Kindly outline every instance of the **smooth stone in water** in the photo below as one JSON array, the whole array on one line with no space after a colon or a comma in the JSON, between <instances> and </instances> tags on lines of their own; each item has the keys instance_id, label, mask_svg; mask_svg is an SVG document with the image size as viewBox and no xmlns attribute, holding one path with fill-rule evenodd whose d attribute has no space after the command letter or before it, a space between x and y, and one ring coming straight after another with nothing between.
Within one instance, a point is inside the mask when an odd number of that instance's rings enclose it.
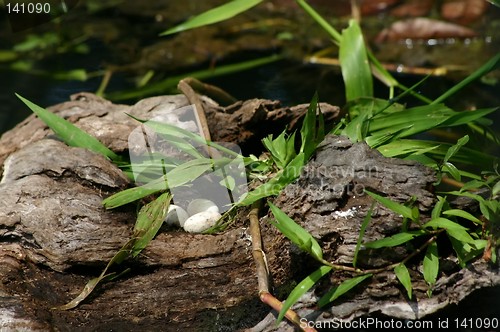
<instances>
[{"instance_id":1,"label":"smooth stone in water","mask_svg":"<svg viewBox=\"0 0 500 332\"><path fill-rule=\"evenodd\" d=\"M221 214L215 211L204 211L195 214L189 217L185 222L183 227L186 232L195 233L200 233L215 225L217 221L221 218Z\"/></svg>"},{"instance_id":2,"label":"smooth stone in water","mask_svg":"<svg viewBox=\"0 0 500 332\"><path fill-rule=\"evenodd\" d=\"M213 202L207 199L194 199L194 200L190 202L187 208L187 212L189 216L192 216L196 214L201 212L208 211L219 212L219 209L217 205Z\"/></svg>"},{"instance_id":3,"label":"smooth stone in water","mask_svg":"<svg viewBox=\"0 0 500 332\"><path fill-rule=\"evenodd\" d=\"M177 205L171 204L169 207L167 215L165 219L165 223L170 226L172 226L183 227L185 222L188 218L189 216L185 210Z\"/></svg>"}]
</instances>

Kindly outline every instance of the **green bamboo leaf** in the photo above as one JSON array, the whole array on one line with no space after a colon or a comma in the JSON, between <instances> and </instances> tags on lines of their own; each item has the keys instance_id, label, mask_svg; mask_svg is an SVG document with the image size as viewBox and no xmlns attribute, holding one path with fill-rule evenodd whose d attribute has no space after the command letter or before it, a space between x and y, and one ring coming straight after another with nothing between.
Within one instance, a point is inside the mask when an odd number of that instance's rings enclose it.
<instances>
[{"instance_id":1,"label":"green bamboo leaf","mask_svg":"<svg viewBox=\"0 0 500 332\"><path fill-rule=\"evenodd\" d=\"M425 256L423 260L423 274L425 280L429 286L428 292L428 296L430 296L432 292L432 288L436 282L439 270L439 260L437 243L434 240L427 248Z\"/></svg>"},{"instance_id":2,"label":"green bamboo leaf","mask_svg":"<svg viewBox=\"0 0 500 332\"><path fill-rule=\"evenodd\" d=\"M447 162L443 164L444 169L448 171L448 172L455 180L460 181L461 181L461 176L459 171L457 167L453 164L449 162Z\"/></svg>"},{"instance_id":3,"label":"green bamboo leaf","mask_svg":"<svg viewBox=\"0 0 500 332\"><path fill-rule=\"evenodd\" d=\"M277 321L277 325L283 319L287 311L292 305L296 303L299 298L303 295L312 287L323 277L330 272L332 268L328 266L322 266L316 270L309 275L304 279L294 288L285 301L281 309Z\"/></svg>"},{"instance_id":4,"label":"green bamboo leaf","mask_svg":"<svg viewBox=\"0 0 500 332\"><path fill-rule=\"evenodd\" d=\"M472 244L476 242L475 241L470 235L467 231L461 229L453 228L448 228L447 230L446 228L447 235L456 239L462 242L463 243L468 243Z\"/></svg>"},{"instance_id":5,"label":"green bamboo leaf","mask_svg":"<svg viewBox=\"0 0 500 332\"><path fill-rule=\"evenodd\" d=\"M135 201L155 193L182 185L194 180L206 172L213 169L214 160L207 158L201 159L194 159L177 166L165 175L141 186L127 189L119 192L103 200L102 204L107 209L112 209Z\"/></svg>"},{"instance_id":6,"label":"green bamboo leaf","mask_svg":"<svg viewBox=\"0 0 500 332\"><path fill-rule=\"evenodd\" d=\"M372 214L374 206L375 206L375 202L373 202L371 206L363 220L362 224L360 228L360 231L356 245L354 254L353 259L352 266L356 267L357 258L359 251L360 247L361 249L362 240L364 236L367 227L371 219Z\"/></svg>"},{"instance_id":7,"label":"green bamboo leaf","mask_svg":"<svg viewBox=\"0 0 500 332\"><path fill-rule=\"evenodd\" d=\"M238 204L240 206L245 206L249 205L262 198L279 194L284 187L295 180L299 176L302 169L304 165L304 153L299 153L285 168L277 173L272 179L253 190L248 193Z\"/></svg>"},{"instance_id":8,"label":"green bamboo leaf","mask_svg":"<svg viewBox=\"0 0 500 332\"><path fill-rule=\"evenodd\" d=\"M441 104L434 105L427 105L415 107L403 110L401 112L385 113L380 114L375 118L370 121L369 129L369 133L374 136L382 136L382 135L398 133L398 137L406 137L432 129L437 127L452 116L458 113Z\"/></svg>"},{"instance_id":9,"label":"green bamboo leaf","mask_svg":"<svg viewBox=\"0 0 500 332\"><path fill-rule=\"evenodd\" d=\"M470 123L485 117L485 116L498 110L496 106L495 108L491 108L475 110L471 111L464 111L458 112L442 123L441 123L440 127L449 127L469 124Z\"/></svg>"},{"instance_id":10,"label":"green bamboo leaf","mask_svg":"<svg viewBox=\"0 0 500 332\"><path fill-rule=\"evenodd\" d=\"M349 27L343 30L339 48L339 55L343 79L345 84L346 96L347 101L354 100L360 97L373 97L373 84L371 71L364 40L361 29L355 20L350 20Z\"/></svg>"},{"instance_id":11,"label":"green bamboo leaf","mask_svg":"<svg viewBox=\"0 0 500 332\"><path fill-rule=\"evenodd\" d=\"M409 299L412 299L412 287L410 275L408 270L406 266L402 263L400 264L394 268L394 272L396 275L401 284L405 287Z\"/></svg>"},{"instance_id":12,"label":"green bamboo leaf","mask_svg":"<svg viewBox=\"0 0 500 332\"><path fill-rule=\"evenodd\" d=\"M441 196L437 196L438 201L436 203L432 211L431 215L431 219L435 219L439 217L441 214L444 206L448 204L447 203L446 199Z\"/></svg>"},{"instance_id":13,"label":"green bamboo leaf","mask_svg":"<svg viewBox=\"0 0 500 332\"><path fill-rule=\"evenodd\" d=\"M434 219L433 219L423 225L423 228L431 227L434 229L440 228L449 229L456 229L465 231L468 229L467 228L457 223L445 218L439 217Z\"/></svg>"},{"instance_id":14,"label":"green bamboo leaf","mask_svg":"<svg viewBox=\"0 0 500 332\"><path fill-rule=\"evenodd\" d=\"M499 195L500 193L500 181L496 182L492 189L492 195L493 197Z\"/></svg>"},{"instance_id":15,"label":"green bamboo leaf","mask_svg":"<svg viewBox=\"0 0 500 332\"><path fill-rule=\"evenodd\" d=\"M426 153L436 159L443 159L449 149L452 145L448 143L429 141L404 139L400 139L376 148L380 152L386 157L398 157L407 156L413 154L419 154ZM475 149L463 147L449 160L456 163L471 164L478 167L491 167L495 161L496 156L491 155Z\"/></svg>"},{"instance_id":16,"label":"green bamboo leaf","mask_svg":"<svg viewBox=\"0 0 500 332\"><path fill-rule=\"evenodd\" d=\"M142 207L138 214L137 220L134 229L134 243L131 250L131 256L136 257L150 242L156 235L164 221L167 214L172 196L168 193L164 193L153 201Z\"/></svg>"},{"instance_id":17,"label":"green bamboo leaf","mask_svg":"<svg viewBox=\"0 0 500 332\"><path fill-rule=\"evenodd\" d=\"M317 306L322 307L330 303L350 290L366 279L372 276L372 274L366 274L364 275L358 276L351 279L346 280L342 282L339 286L335 287L322 297L320 299Z\"/></svg>"},{"instance_id":18,"label":"green bamboo leaf","mask_svg":"<svg viewBox=\"0 0 500 332\"><path fill-rule=\"evenodd\" d=\"M277 166L281 169L285 168L287 164L294 159L296 155L295 150L295 132L291 135L287 137L286 130L285 130L274 140L272 134L262 140L263 143L266 148L271 154L272 157Z\"/></svg>"},{"instance_id":19,"label":"green bamboo leaf","mask_svg":"<svg viewBox=\"0 0 500 332\"><path fill-rule=\"evenodd\" d=\"M320 246L310 233L308 232L289 217L280 209L274 205L270 202L268 202L270 208L277 222L271 222L274 226L278 228L284 235L301 249L305 251L318 260L322 260L323 256L322 250Z\"/></svg>"},{"instance_id":20,"label":"green bamboo leaf","mask_svg":"<svg viewBox=\"0 0 500 332\"><path fill-rule=\"evenodd\" d=\"M198 15L190 19L186 22L167 30L159 35L163 36L195 28L220 22L229 19L261 3L264 0L234 0Z\"/></svg>"},{"instance_id":21,"label":"green bamboo leaf","mask_svg":"<svg viewBox=\"0 0 500 332\"><path fill-rule=\"evenodd\" d=\"M416 231L411 231L399 233L382 239L370 242L364 244L365 247L368 248L376 249L384 247L392 247L400 245L409 241L416 237L426 234L423 230Z\"/></svg>"},{"instance_id":22,"label":"green bamboo leaf","mask_svg":"<svg viewBox=\"0 0 500 332\"><path fill-rule=\"evenodd\" d=\"M53 113L48 111L17 94L15 95L22 101L50 128L69 146L85 148L94 152L101 154L115 162L121 161L121 158L95 138L71 123Z\"/></svg>"},{"instance_id":23,"label":"green bamboo leaf","mask_svg":"<svg viewBox=\"0 0 500 332\"><path fill-rule=\"evenodd\" d=\"M324 130L324 122L323 115L321 111L317 115L318 101L318 94L316 91L309 105L309 106L303 121L303 123L300 131L301 135L301 145L300 152L304 153L306 161L313 154L316 149L317 145L323 141L325 135Z\"/></svg>"},{"instance_id":24,"label":"green bamboo leaf","mask_svg":"<svg viewBox=\"0 0 500 332\"><path fill-rule=\"evenodd\" d=\"M447 163L450 159L453 156L469 141L469 137L470 136L466 135L465 136L459 139L456 144L450 147L447 152L443 160L443 163Z\"/></svg>"},{"instance_id":25,"label":"green bamboo leaf","mask_svg":"<svg viewBox=\"0 0 500 332\"><path fill-rule=\"evenodd\" d=\"M460 217L471 221L479 225L482 225L482 222L477 218L468 212L462 210L456 209L451 209L443 212L443 214L448 215L450 215Z\"/></svg>"},{"instance_id":26,"label":"green bamboo leaf","mask_svg":"<svg viewBox=\"0 0 500 332\"><path fill-rule=\"evenodd\" d=\"M415 214L411 208L395 202L389 199L376 194L365 190L366 193L381 204L387 208L398 214L402 215L405 218L407 218L411 220L415 220Z\"/></svg>"},{"instance_id":27,"label":"green bamboo leaf","mask_svg":"<svg viewBox=\"0 0 500 332\"><path fill-rule=\"evenodd\" d=\"M467 262L483 254L483 251L488 241L481 239L476 240L472 243L465 243L450 236L449 239L455 252L456 252L459 264L462 268L466 267Z\"/></svg>"}]
</instances>

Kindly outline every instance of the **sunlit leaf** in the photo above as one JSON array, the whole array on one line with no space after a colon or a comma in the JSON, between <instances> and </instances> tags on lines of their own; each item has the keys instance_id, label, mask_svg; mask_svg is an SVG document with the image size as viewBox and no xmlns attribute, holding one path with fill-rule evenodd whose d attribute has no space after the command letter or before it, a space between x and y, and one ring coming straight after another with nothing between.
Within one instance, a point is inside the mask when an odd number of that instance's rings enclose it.
<instances>
[{"instance_id":1,"label":"sunlit leaf","mask_svg":"<svg viewBox=\"0 0 500 332\"><path fill-rule=\"evenodd\" d=\"M493 112L498 111L498 108L488 108L486 109L481 109L469 111L464 111L458 112L442 123L440 126L445 127L449 127L469 124L469 123L480 119Z\"/></svg>"},{"instance_id":2,"label":"sunlit leaf","mask_svg":"<svg viewBox=\"0 0 500 332\"><path fill-rule=\"evenodd\" d=\"M459 139L456 144L450 147L447 152L443 160L443 163L447 163L450 159L453 156L469 141L469 137L470 136L466 135L465 136Z\"/></svg>"},{"instance_id":3,"label":"sunlit leaf","mask_svg":"<svg viewBox=\"0 0 500 332\"><path fill-rule=\"evenodd\" d=\"M137 220L134 229L134 243L131 250L131 256L136 257L150 242L154 238L164 221L167 214L171 199L171 195L169 193L165 193L160 196L150 203L142 207L138 214Z\"/></svg>"},{"instance_id":4,"label":"sunlit leaf","mask_svg":"<svg viewBox=\"0 0 500 332\"><path fill-rule=\"evenodd\" d=\"M365 190L366 193L377 201L384 206L389 209L396 213L401 215L406 218L413 220L415 220L414 217L415 219L414 213L411 208L395 202L389 199L376 194Z\"/></svg>"},{"instance_id":5,"label":"sunlit leaf","mask_svg":"<svg viewBox=\"0 0 500 332\"><path fill-rule=\"evenodd\" d=\"M119 192L103 200L102 204L108 209L112 209L135 201L149 195L185 184L196 179L207 171L213 170L214 160L207 158L201 159L194 159L184 163L174 168L165 175L141 186L127 189Z\"/></svg>"},{"instance_id":6,"label":"sunlit leaf","mask_svg":"<svg viewBox=\"0 0 500 332\"><path fill-rule=\"evenodd\" d=\"M386 144L376 149L386 157L398 157L407 156L413 154L419 154L426 153L429 155L442 160L446 154L448 150L452 145L448 143L419 140L400 139ZM472 164L478 167L491 167L495 160L495 156L483 152L477 149L472 149L463 147L449 160L456 163Z\"/></svg>"},{"instance_id":7,"label":"sunlit leaf","mask_svg":"<svg viewBox=\"0 0 500 332\"><path fill-rule=\"evenodd\" d=\"M492 191L492 196L496 196L500 194L500 181L499 181L493 186Z\"/></svg>"},{"instance_id":8,"label":"sunlit leaf","mask_svg":"<svg viewBox=\"0 0 500 332\"><path fill-rule=\"evenodd\" d=\"M408 298L411 299L412 297L412 287L410 275L408 270L406 266L402 263L401 263L394 268L394 272L396 276L400 282L405 288L407 292Z\"/></svg>"},{"instance_id":9,"label":"sunlit leaf","mask_svg":"<svg viewBox=\"0 0 500 332\"><path fill-rule=\"evenodd\" d=\"M16 96L28 106L39 118L61 138L64 142L70 146L85 148L92 151L103 155L114 161L120 161L121 158L95 138L68 121L20 96L17 93Z\"/></svg>"},{"instance_id":10,"label":"sunlit leaf","mask_svg":"<svg viewBox=\"0 0 500 332\"><path fill-rule=\"evenodd\" d=\"M344 281L338 286L333 288L318 301L318 307L322 307L330 303L336 299L349 291L360 283L366 279L371 277L373 274L367 274L359 276Z\"/></svg>"},{"instance_id":11,"label":"sunlit leaf","mask_svg":"<svg viewBox=\"0 0 500 332\"><path fill-rule=\"evenodd\" d=\"M428 294L430 297L432 287L435 285L437 278L439 270L439 260L437 243L434 240L427 248L426 253L423 260L423 274L425 280L429 286Z\"/></svg>"},{"instance_id":12,"label":"sunlit leaf","mask_svg":"<svg viewBox=\"0 0 500 332\"><path fill-rule=\"evenodd\" d=\"M447 228L446 231L448 235L464 243L474 243L475 241L470 235L467 231L461 229L451 228Z\"/></svg>"},{"instance_id":13,"label":"sunlit leaf","mask_svg":"<svg viewBox=\"0 0 500 332\"><path fill-rule=\"evenodd\" d=\"M365 243L364 244L365 247L375 249L385 247L392 247L400 245L409 241L416 237L426 234L423 230L416 231L410 231L406 232L398 233L389 237L386 237L382 239Z\"/></svg>"},{"instance_id":14,"label":"sunlit leaf","mask_svg":"<svg viewBox=\"0 0 500 332\"><path fill-rule=\"evenodd\" d=\"M455 209L451 209L443 212L443 214L448 215L450 215L460 217L471 221L479 225L482 225L482 222L477 218L468 212L463 210Z\"/></svg>"},{"instance_id":15,"label":"sunlit leaf","mask_svg":"<svg viewBox=\"0 0 500 332\"><path fill-rule=\"evenodd\" d=\"M317 112L318 104L318 95L316 91L309 105L308 109L304 118L302 126L300 131L301 137L301 145L300 152L305 154L305 160L309 159L316 149L319 143L323 141L325 135L324 128L324 122L323 115L321 111Z\"/></svg>"},{"instance_id":16,"label":"sunlit leaf","mask_svg":"<svg viewBox=\"0 0 500 332\"><path fill-rule=\"evenodd\" d=\"M438 201L436 203L431 213L431 219L435 219L439 217L441 215L443 208L446 204L447 206L447 202L445 198L441 196L437 196Z\"/></svg>"},{"instance_id":17,"label":"sunlit leaf","mask_svg":"<svg viewBox=\"0 0 500 332\"><path fill-rule=\"evenodd\" d=\"M345 84L346 96L347 101L355 100L360 97L373 97L373 81L369 62L361 29L356 20L350 20L349 27L342 31L342 36L339 48L339 55L343 79Z\"/></svg>"},{"instance_id":18,"label":"sunlit leaf","mask_svg":"<svg viewBox=\"0 0 500 332\"><path fill-rule=\"evenodd\" d=\"M285 301L281 309L277 320L277 324L282 320L285 315L287 310L294 304L296 303L299 298L303 295L312 287L323 277L330 272L332 268L328 266L322 266L316 270L304 279L294 288Z\"/></svg>"},{"instance_id":19,"label":"sunlit leaf","mask_svg":"<svg viewBox=\"0 0 500 332\"><path fill-rule=\"evenodd\" d=\"M459 181L461 181L461 176L459 171L457 167L453 164L449 162L447 162L443 164L444 169L456 180Z\"/></svg>"},{"instance_id":20,"label":"sunlit leaf","mask_svg":"<svg viewBox=\"0 0 500 332\"><path fill-rule=\"evenodd\" d=\"M466 231L468 229L467 228L455 222L445 218L439 217L434 219L433 219L423 225L424 228L429 227L431 227L435 229L439 228L452 229L458 229Z\"/></svg>"},{"instance_id":21,"label":"sunlit leaf","mask_svg":"<svg viewBox=\"0 0 500 332\"><path fill-rule=\"evenodd\" d=\"M209 10L190 19L186 22L167 30L159 35L163 36L195 28L220 22L229 19L261 3L264 0L233 0L215 8Z\"/></svg>"},{"instance_id":22,"label":"sunlit leaf","mask_svg":"<svg viewBox=\"0 0 500 332\"><path fill-rule=\"evenodd\" d=\"M310 233L308 232L289 217L280 209L274 205L270 202L268 202L270 208L273 214L277 221L271 223L281 231L284 235L302 250L308 253L316 259L321 260L323 256L322 250L320 246Z\"/></svg>"},{"instance_id":23,"label":"sunlit leaf","mask_svg":"<svg viewBox=\"0 0 500 332\"><path fill-rule=\"evenodd\" d=\"M299 176L304 165L304 153L299 153L285 168L277 173L272 179L253 190L248 193L237 205L246 206L251 204L256 201L262 198L279 194L284 187L293 181Z\"/></svg>"}]
</instances>

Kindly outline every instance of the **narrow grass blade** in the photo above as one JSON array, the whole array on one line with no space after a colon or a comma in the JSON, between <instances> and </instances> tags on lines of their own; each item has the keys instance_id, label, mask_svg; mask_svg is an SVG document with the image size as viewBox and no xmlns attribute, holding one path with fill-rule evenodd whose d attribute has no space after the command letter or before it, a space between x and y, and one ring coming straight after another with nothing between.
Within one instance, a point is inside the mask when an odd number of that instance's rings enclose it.
<instances>
[{"instance_id":1,"label":"narrow grass blade","mask_svg":"<svg viewBox=\"0 0 500 332\"><path fill-rule=\"evenodd\" d=\"M437 159L443 159L451 145L452 144L440 142L419 140L400 139L376 148L380 152L386 157L407 157L414 154L420 154L425 153L430 155ZM456 163L473 164L478 167L491 167L495 160L495 156L485 153L475 149L463 147L449 160Z\"/></svg>"},{"instance_id":2,"label":"narrow grass blade","mask_svg":"<svg viewBox=\"0 0 500 332\"><path fill-rule=\"evenodd\" d=\"M432 102L433 104L437 104L442 102L475 80L479 78L496 69L500 68L500 53L499 53L493 57L486 63L459 83L455 85L439 97Z\"/></svg>"},{"instance_id":3,"label":"narrow grass blade","mask_svg":"<svg viewBox=\"0 0 500 332\"><path fill-rule=\"evenodd\" d=\"M115 162L121 161L121 158L95 138L71 123L53 113L48 111L17 94L15 95L24 103L48 126L69 146L85 148L92 151L103 155Z\"/></svg>"},{"instance_id":4,"label":"narrow grass blade","mask_svg":"<svg viewBox=\"0 0 500 332\"><path fill-rule=\"evenodd\" d=\"M305 157L307 161L314 152L319 144L323 141L325 135L324 132L324 122L323 115L321 111L317 115L318 99L318 93L316 92L313 97L309 105L308 109L304 118L302 126L300 131L301 135L301 145L300 152L304 153Z\"/></svg>"},{"instance_id":5,"label":"narrow grass blade","mask_svg":"<svg viewBox=\"0 0 500 332\"><path fill-rule=\"evenodd\" d=\"M163 94L176 92L179 81L187 77L192 77L201 80L240 72L281 60L283 56L277 54L238 63L225 65L184 74L177 76L171 76L164 80L149 84L142 88L135 88L131 90L106 93L105 98L112 100L122 100L143 98L147 96Z\"/></svg>"},{"instance_id":6,"label":"narrow grass blade","mask_svg":"<svg viewBox=\"0 0 500 332\"><path fill-rule=\"evenodd\" d=\"M394 272L396 276L402 285L403 285L407 292L408 298L411 299L412 297L412 287L410 275L408 270L406 266L402 263L400 264L394 268Z\"/></svg>"},{"instance_id":7,"label":"narrow grass blade","mask_svg":"<svg viewBox=\"0 0 500 332\"><path fill-rule=\"evenodd\" d=\"M342 75L344 80L346 93L346 101L354 100L360 97L373 97L373 83L372 76L364 41L361 29L355 20L349 21L349 27L343 30L342 37L339 49L339 56L341 65Z\"/></svg>"},{"instance_id":8,"label":"narrow grass blade","mask_svg":"<svg viewBox=\"0 0 500 332\"><path fill-rule=\"evenodd\" d=\"M423 275L425 280L429 286L428 293L427 291L429 297L432 292L432 288L436 282L439 270L439 260L437 243L434 240L427 248L425 256L423 260Z\"/></svg>"},{"instance_id":9,"label":"narrow grass blade","mask_svg":"<svg viewBox=\"0 0 500 332\"><path fill-rule=\"evenodd\" d=\"M441 124L440 127L449 127L469 124L473 122L483 118L488 115L499 110L499 107L494 108L480 109L476 110L456 112L456 114L452 116Z\"/></svg>"},{"instance_id":10,"label":"narrow grass blade","mask_svg":"<svg viewBox=\"0 0 500 332\"><path fill-rule=\"evenodd\" d=\"M271 222L274 226L280 230L284 235L301 249L309 254L319 261L322 260L323 256L322 250L320 246L310 233L308 232L289 217L280 209L274 205L270 202L268 202L270 208L276 220L275 222Z\"/></svg>"},{"instance_id":11,"label":"narrow grass blade","mask_svg":"<svg viewBox=\"0 0 500 332\"><path fill-rule=\"evenodd\" d=\"M296 0L297 4L317 22L333 39L338 45L341 41L342 37L338 31L334 28L304 0Z\"/></svg>"},{"instance_id":12,"label":"narrow grass blade","mask_svg":"<svg viewBox=\"0 0 500 332\"><path fill-rule=\"evenodd\" d=\"M328 266L322 266L316 270L304 279L294 288L285 301L279 313L276 324L279 324L284 317L287 310L296 303L299 298L303 295L312 287L323 277L329 273L333 269Z\"/></svg>"},{"instance_id":13,"label":"narrow grass blade","mask_svg":"<svg viewBox=\"0 0 500 332\"><path fill-rule=\"evenodd\" d=\"M395 202L389 199L376 194L365 190L366 193L381 204L387 208L398 214L402 215L405 218L411 219L411 220L415 221L418 217L411 208Z\"/></svg>"},{"instance_id":14,"label":"narrow grass blade","mask_svg":"<svg viewBox=\"0 0 500 332\"><path fill-rule=\"evenodd\" d=\"M229 19L261 3L264 0L233 0L213 9L209 10L190 19L186 22L167 30L159 35L163 36L187 30L220 22Z\"/></svg>"},{"instance_id":15,"label":"narrow grass blade","mask_svg":"<svg viewBox=\"0 0 500 332\"><path fill-rule=\"evenodd\" d=\"M365 247L375 249L386 247L394 247L400 245L409 241L416 237L426 234L423 230L416 231L411 231L398 233L389 237L378 240L365 243L364 244Z\"/></svg>"},{"instance_id":16,"label":"narrow grass blade","mask_svg":"<svg viewBox=\"0 0 500 332\"><path fill-rule=\"evenodd\" d=\"M325 306L349 291L366 279L371 277L373 274L366 274L364 275L358 276L351 279L346 280L336 287L331 290L321 298L318 302L318 306L321 307Z\"/></svg>"},{"instance_id":17,"label":"narrow grass blade","mask_svg":"<svg viewBox=\"0 0 500 332\"><path fill-rule=\"evenodd\" d=\"M362 240L364 236L366 229L371 219L372 214L374 206L375 206L375 202L372 202L372 204L366 215L363 220L362 224L360 228L360 231L356 245L354 253L352 265L356 267L358 253L362 243Z\"/></svg>"}]
</instances>

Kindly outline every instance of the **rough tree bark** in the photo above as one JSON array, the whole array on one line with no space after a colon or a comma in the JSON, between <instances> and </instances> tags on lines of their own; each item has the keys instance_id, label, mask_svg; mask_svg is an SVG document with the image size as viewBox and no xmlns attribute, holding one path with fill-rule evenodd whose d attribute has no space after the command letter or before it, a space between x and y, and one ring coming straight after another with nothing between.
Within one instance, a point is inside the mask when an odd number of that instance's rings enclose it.
<instances>
[{"instance_id":1,"label":"rough tree bark","mask_svg":"<svg viewBox=\"0 0 500 332\"><path fill-rule=\"evenodd\" d=\"M270 310L259 303L245 209L239 212L235 222L225 232L215 235L192 235L179 230L163 230L143 252L139 258L126 264L132 271L115 282L106 284L76 309L68 311L52 310L54 306L62 305L78 294L89 279L98 275L107 262L129 237L135 221L136 205L108 211L102 208L101 200L117 191L132 185L119 169L103 157L83 149L70 147L57 140L43 122L31 116L0 139L0 157L2 176L0 189L0 330L46 331L50 330L69 331L133 330L154 331L236 331L257 326L253 330L294 330L285 322L277 327L269 319L256 326ZM434 196L428 189L434 178L429 170L415 163L384 158L363 144L352 144L345 139L331 136L327 139L297 182L287 187L275 202L313 234L322 244L327 259L340 263L350 261L361 222L371 202L360 190L366 187L399 201L405 201L415 194L420 211L425 215L432 206ZM450 259L438 282L431 299L424 298L425 286L420 282L414 285L418 301L408 301L394 278L389 273L380 275L324 311L315 310L314 301L328 286L346 277L337 273L296 306L299 313L311 319L351 318L378 312L397 318L421 318L451 303L457 303L477 288L500 284L498 269L478 260L462 271ZM116 105L90 94L77 94L69 102L54 106L50 109L87 131L116 152L126 152L128 135L138 124L124 113L148 120L166 109L176 109L188 104L184 96L170 96L145 99L132 106ZM233 141L249 151L261 137L279 128L276 123L299 123L307 105L287 109L272 101L253 100L221 108L205 97L204 101L213 140ZM262 216L263 240L276 292L286 292L292 282L305 276L317 267L265 221L269 216ZM396 232L402 220L387 210L377 206L366 239L375 239ZM404 249L379 253L363 251L359 259L365 266L377 266L399 259L408 253ZM322 104L323 111L333 118L338 114L338 108Z\"/></svg>"}]
</instances>

